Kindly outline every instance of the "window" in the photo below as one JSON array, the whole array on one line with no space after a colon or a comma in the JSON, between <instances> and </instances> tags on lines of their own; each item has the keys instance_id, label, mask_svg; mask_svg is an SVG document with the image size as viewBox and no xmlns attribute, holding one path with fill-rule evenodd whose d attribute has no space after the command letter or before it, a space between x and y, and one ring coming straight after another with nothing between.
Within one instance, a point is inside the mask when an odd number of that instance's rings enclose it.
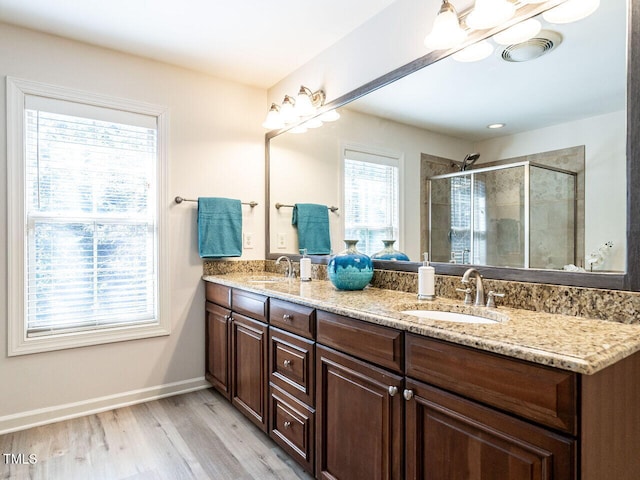
<instances>
[{"instance_id":1,"label":"window","mask_svg":"<svg viewBox=\"0 0 640 480\"><path fill-rule=\"evenodd\" d=\"M114 99L8 78L7 83L9 99L8 114L10 227L10 278L9 353L13 355L164 334L169 333L161 292L163 286L160 275L162 217L159 213L160 199L164 193L163 108Z\"/></svg>"},{"instance_id":2,"label":"window","mask_svg":"<svg viewBox=\"0 0 640 480\"><path fill-rule=\"evenodd\" d=\"M400 158L353 149L345 148L343 162L345 239L359 239L357 247L360 252L371 255L379 251L383 248L382 240L393 239L397 240L396 248L400 248L399 227L400 208L399 203L399 178Z\"/></svg>"}]
</instances>

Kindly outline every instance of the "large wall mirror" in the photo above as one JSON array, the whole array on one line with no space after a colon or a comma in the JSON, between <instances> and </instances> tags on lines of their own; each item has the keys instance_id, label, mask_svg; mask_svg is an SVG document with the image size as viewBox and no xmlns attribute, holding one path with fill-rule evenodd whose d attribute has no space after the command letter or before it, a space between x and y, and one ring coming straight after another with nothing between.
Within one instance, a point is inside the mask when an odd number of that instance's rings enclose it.
<instances>
[{"instance_id":1,"label":"large wall mirror","mask_svg":"<svg viewBox=\"0 0 640 480\"><path fill-rule=\"evenodd\" d=\"M636 129L637 101L632 93L636 79L626 73L636 65L636 51L628 48L629 38L637 42L637 34L628 34L629 17L637 7L637 0L607 0L588 18L569 24L548 24L540 14L548 5L529 5L520 10L520 16L540 19L543 28L534 45L521 49L498 45L489 38L496 51L482 61L462 62L436 51L331 103L342 115L339 120L299 134L288 131L267 133L267 256L298 255L297 231L291 224L291 204L315 203L339 208L329 212L332 252L343 250L343 239L354 234L353 226L345 233L345 218L367 207L381 210L395 209L394 226L384 232L361 234L361 249L369 253L382 249L381 237L393 237L396 248L407 254L410 262L382 262L379 267L414 271L425 251L430 251L439 273L459 274L471 264L481 266L486 277L571 285L638 290L635 202L635 192L627 188L637 174ZM367 192L352 193L344 173L350 161L379 166L380 175L396 175L397 202L382 205L376 194L386 185L372 183ZM502 128L488 129L488 125L505 124Z\"/></svg>"}]
</instances>

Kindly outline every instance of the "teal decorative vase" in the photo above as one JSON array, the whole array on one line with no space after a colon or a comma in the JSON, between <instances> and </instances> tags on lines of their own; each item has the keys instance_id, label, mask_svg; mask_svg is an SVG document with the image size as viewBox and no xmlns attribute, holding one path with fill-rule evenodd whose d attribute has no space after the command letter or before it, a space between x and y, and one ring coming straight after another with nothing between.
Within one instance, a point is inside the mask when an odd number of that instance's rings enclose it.
<instances>
[{"instance_id":1,"label":"teal decorative vase","mask_svg":"<svg viewBox=\"0 0 640 480\"><path fill-rule=\"evenodd\" d=\"M368 285L373 275L373 263L370 257L360 252L356 249L357 240L344 240L347 247L345 251L333 256L329 262L327 269L329 278L333 285L340 290L362 290Z\"/></svg>"},{"instance_id":2,"label":"teal decorative vase","mask_svg":"<svg viewBox=\"0 0 640 480\"><path fill-rule=\"evenodd\" d=\"M372 255L372 259L378 260L395 261L410 261L409 257L404 253L394 249L395 240L382 240L384 247L382 250Z\"/></svg>"}]
</instances>

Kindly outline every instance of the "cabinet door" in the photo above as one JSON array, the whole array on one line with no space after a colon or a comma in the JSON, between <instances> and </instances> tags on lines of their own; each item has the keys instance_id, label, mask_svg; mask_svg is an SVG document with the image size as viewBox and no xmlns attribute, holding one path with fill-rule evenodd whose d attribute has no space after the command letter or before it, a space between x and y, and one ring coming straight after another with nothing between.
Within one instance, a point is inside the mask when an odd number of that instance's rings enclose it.
<instances>
[{"instance_id":1,"label":"cabinet door","mask_svg":"<svg viewBox=\"0 0 640 480\"><path fill-rule=\"evenodd\" d=\"M554 433L433 387L407 379L404 395L406 399L406 479L451 480L465 480L469 479L486 480L575 480L576 474L575 441L570 438Z\"/></svg>"},{"instance_id":2,"label":"cabinet door","mask_svg":"<svg viewBox=\"0 0 640 480\"><path fill-rule=\"evenodd\" d=\"M267 368L267 325L235 312L232 315L232 403L237 408L260 428L267 432L267 381L268 377Z\"/></svg>"},{"instance_id":3,"label":"cabinet door","mask_svg":"<svg viewBox=\"0 0 640 480\"><path fill-rule=\"evenodd\" d=\"M229 357L230 335L230 310L221 307L207 301L206 306L206 371L205 377L218 391L228 399L230 399L230 380Z\"/></svg>"},{"instance_id":4,"label":"cabinet door","mask_svg":"<svg viewBox=\"0 0 640 480\"><path fill-rule=\"evenodd\" d=\"M317 406L316 413L316 477L323 479L354 480L402 479L402 453L403 401L401 395L402 377L349 356L318 345L316 351Z\"/></svg>"}]
</instances>

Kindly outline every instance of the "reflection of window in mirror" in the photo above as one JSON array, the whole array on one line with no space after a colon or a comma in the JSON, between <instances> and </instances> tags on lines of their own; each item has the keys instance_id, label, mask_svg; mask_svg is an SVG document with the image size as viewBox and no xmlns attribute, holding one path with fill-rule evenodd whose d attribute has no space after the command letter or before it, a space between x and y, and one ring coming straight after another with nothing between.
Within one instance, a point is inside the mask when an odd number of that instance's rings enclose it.
<instances>
[{"instance_id":1,"label":"reflection of window in mirror","mask_svg":"<svg viewBox=\"0 0 640 480\"><path fill-rule=\"evenodd\" d=\"M396 240L395 247L402 248L401 238L399 238L399 222L400 214L399 185L401 162L400 155L395 156L357 149L344 148L343 167L344 239L358 239L357 249L361 252L371 255L383 249L383 240Z\"/></svg>"}]
</instances>

